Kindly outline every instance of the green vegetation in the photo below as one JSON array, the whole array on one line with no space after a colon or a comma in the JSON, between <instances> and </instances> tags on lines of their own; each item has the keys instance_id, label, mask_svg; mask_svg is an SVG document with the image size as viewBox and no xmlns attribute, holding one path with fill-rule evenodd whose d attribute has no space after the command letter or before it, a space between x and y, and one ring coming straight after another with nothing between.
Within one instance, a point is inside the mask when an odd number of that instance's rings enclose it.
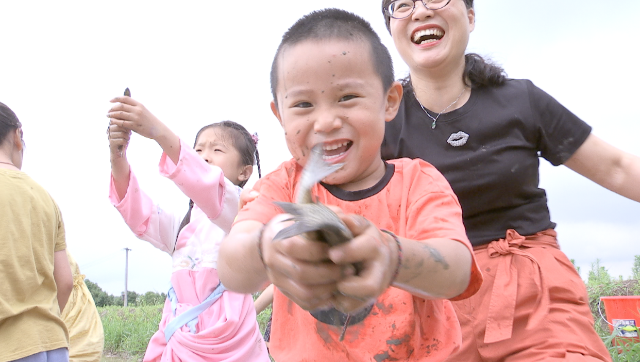
<instances>
[{"instance_id":1,"label":"green vegetation","mask_svg":"<svg viewBox=\"0 0 640 362\"><path fill-rule=\"evenodd\" d=\"M614 278L608 273L607 269L600 265L599 260L592 264L591 269L588 274L587 289L589 296L589 302L595 323L595 329L602 338L608 348L614 362L640 361L640 343L618 340L618 343L614 343L616 332L611 333L606 318L604 307L600 302L600 296L627 296L640 295L640 255L636 255L635 258L631 278L626 280L621 276Z\"/></svg>"},{"instance_id":2,"label":"green vegetation","mask_svg":"<svg viewBox=\"0 0 640 362\"><path fill-rule=\"evenodd\" d=\"M105 334L105 354L119 356L115 358L105 358L104 361L114 362L119 361L136 361L141 360L149 340L158 328L166 295L150 292L140 296L134 292L130 292L128 302L132 307L122 308L122 298L110 296L89 280L85 280L97 304L99 299L103 304L98 309L102 318ZM621 296L640 295L640 255L636 255L631 278L626 280L621 276L615 279L610 275L605 267L601 266L599 260L592 264L586 285L589 296L589 302L595 323L595 328L607 346L614 362L623 362L640 361L640 343L624 343L618 339L618 346L614 341L615 335L610 332L606 319L604 307L599 304L601 296ZM271 312L270 306L257 316L261 332L263 332ZM120 301L118 305L116 298Z\"/></svg>"},{"instance_id":3,"label":"green vegetation","mask_svg":"<svg viewBox=\"0 0 640 362\"><path fill-rule=\"evenodd\" d=\"M122 302L118 305L98 308L105 334L105 341L103 362L132 362L142 360L148 343L153 334L157 331L164 305L160 303L153 305L144 305L138 299L138 307L122 307ZM271 307L269 306L256 317L262 334L265 328L271 314ZM99 287L95 290L103 291ZM255 294L254 299L259 295Z\"/></svg>"},{"instance_id":4,"label":"green vegetation","mask_svg":"<svg viewBox=\"0 0 640 362\"><path fill-rule=\"evenodd\" d=\"M133 361L140 359L144 354L149 340L154 333L158 330L158 326L162 315L162 305L153 305L149 306L125 307L116 306L100 307L98 308L102 321L105 334L105 354L124 356Z\"/></svg>"},{"instance_id":5,"label":"green vegetation","mask_svg":"<svg viewBox=\"0 0 640 362\"><path fill-rule=\"evenodd\" d=\"M123 306L124 302L123 297L124 293L120 296L110 295L100 288L97 284L92 282L88 279L85 279L85 283L91 294L97 307L114 306ZM150 291L144 294L139 294L132 291L128 291L127 296L127 306L134 306L157 305L163 304L166 297L166 293L156 293Z\"/></svg>"}]
</instances>

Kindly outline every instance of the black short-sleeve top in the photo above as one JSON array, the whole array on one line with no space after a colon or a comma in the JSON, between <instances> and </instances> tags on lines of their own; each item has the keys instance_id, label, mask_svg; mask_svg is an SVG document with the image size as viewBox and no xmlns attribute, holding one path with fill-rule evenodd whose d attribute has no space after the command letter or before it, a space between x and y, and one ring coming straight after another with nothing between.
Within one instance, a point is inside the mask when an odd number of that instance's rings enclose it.
<instances>
[{"instance_id":1,"label":"black short-sleeve top","mask_svg":"<svg viewBox=\"0 0 640 362\"><path fill-rule=\"evenodd\" d=\"M473 245L480 245L505 237L506 230L514 229L522 235L531 235L543 230L556 227L550 218L545 191L539 187L539 156L556 166L564 163L583 143L591 132L591 127L568 110L553 98L528 80L509 79L503 86L476 88L471 91L470 99L459 109L440 115L436 123L436 128L432 128L433 120L426 115L410 89L406 89L399 111L395 119L387 123L382 150L383 159L391 159L405 157L422 159L434 165L448 180L462 205L464 222L469 238ZM429 111L435 117L437 112Z\"/></svg>"}]
</instances>

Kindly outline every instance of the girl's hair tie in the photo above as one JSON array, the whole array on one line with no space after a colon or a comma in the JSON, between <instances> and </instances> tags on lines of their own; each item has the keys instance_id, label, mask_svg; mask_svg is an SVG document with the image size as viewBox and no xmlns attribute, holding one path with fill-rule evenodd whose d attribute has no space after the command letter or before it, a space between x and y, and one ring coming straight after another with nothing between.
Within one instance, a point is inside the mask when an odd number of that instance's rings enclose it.
<instances>
[{"instance_id":1,"label":"girl's hair tie","mask_svg":"<svg viewBox=\"0 0 640 362\"><path fill-rule=\"evenodd\" d=\"M258 135L257 133L253 133L251 136L251 137L257 147L257 145L259 140Z\"/></svg>"}]
</instances>

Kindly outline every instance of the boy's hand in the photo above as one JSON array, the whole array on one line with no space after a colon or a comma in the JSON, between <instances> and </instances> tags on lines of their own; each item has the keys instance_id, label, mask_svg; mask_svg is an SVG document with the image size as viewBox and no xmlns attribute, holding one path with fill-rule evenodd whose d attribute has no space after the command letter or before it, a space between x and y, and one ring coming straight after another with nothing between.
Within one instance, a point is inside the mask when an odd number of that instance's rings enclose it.
<instances>
[{"instance_id":1,"label":"boy's hand","mask_svg":"<svg viewBox=\"0 0 640 362\"><path fill-rule=\"evenodd\" d=\"M274 241L273 237L282 229L291 224L288 220L292 215L282 214L273 218L264 228L261 236L260 245L263 259L269 279L286 296L305 310L312 310L331 307L336 291L336 284L343 276L343 267L335 264L329 260L329 245L322 242L311 241L300 236Z\"/></svg>"},{"instance_id":2,"label":"boy's hand","mask_svg":"<svg viewBox=\"0 0 640 362\"><path fill-rule=\"evenodd\" d=\"M131 134L131 131L114 124L108 125L107 133L109 142L110 152L112 157L123 157L126 150L128 146Z\"/></svg>"},{"instance_id":3,"label":"boy's hand","mask_svg":"<svg viewBox=\"0 0 640 362\"><path fill-rule=\"evenodd\" d=\"M129 97L123 96L118 96L109 102L116 103L109 111L106 117L110 118L110 124L119 126L133 131L147 138L156 140L168 130L165 125L140 103Z\"/></svg>"},{"instance_id":4,"label":"boy's hand","mask_svg":"<svg viewBox=\"0 0 640 362\"><path fill-rule=\"evenodd\" d=\"M335 308L345 313L353 312L369 305L392 284L398 264L398 248L391 236L382 232L374 225L364 218L358 215L346 215L340 212L339 215L354 235L354 239L344 244L333 247L328 252L330 259L335 263L341 265L356 265L358 270L357 274L345 276L337 284L338 291L334 303Z\"/></svg>"},{"instance_id":5,"label":"boy's hand","mask_svg":"<svg viewBox=\"0 0 640 362\"><path fill-rule=\"evenodd\" d=\"M238 210L241 210L243 206L250 202L254 200L259 196L259 192L256 191L250 188L244 188L241 193L239 197L239 206Z\"/></svg>"}]
</instances>

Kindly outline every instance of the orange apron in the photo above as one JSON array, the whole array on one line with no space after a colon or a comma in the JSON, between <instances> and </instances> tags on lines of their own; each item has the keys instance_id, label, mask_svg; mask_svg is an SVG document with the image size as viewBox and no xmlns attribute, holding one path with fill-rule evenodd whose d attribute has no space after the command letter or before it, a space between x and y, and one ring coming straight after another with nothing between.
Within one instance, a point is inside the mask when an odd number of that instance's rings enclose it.
<instances>
[{"instance_id":1,"label":"orange apron","mask_svg":"<svg viewBox=\"0 0 640 362\"><path fill-rule=\"evenodd\" d=\"M453 302L463 332L463 344L459 351L447 359L447 361L598 361L612 361L606 348L594 329L585 285L566 255L560 251L555 231L550 229L525 237L510 228L505 238L474 248L475 257L485 279L479 292L468 299Z\"/></svg>"}]
</instances>

